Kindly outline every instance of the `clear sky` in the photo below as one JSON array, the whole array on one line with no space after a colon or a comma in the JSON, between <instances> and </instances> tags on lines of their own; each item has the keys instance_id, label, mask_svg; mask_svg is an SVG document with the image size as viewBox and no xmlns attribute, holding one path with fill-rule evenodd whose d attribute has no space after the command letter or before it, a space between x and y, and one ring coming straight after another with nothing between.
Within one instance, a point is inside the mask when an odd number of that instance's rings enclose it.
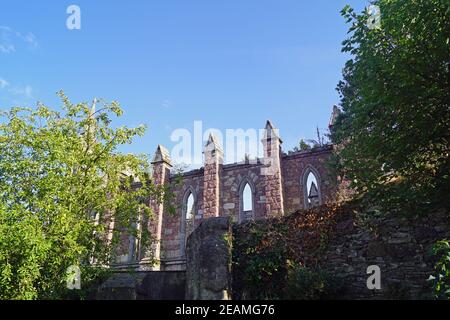
<instances>
[{"instance_id":1,"label":"clear sky","mask_svg":"<svg viewBox=\"0 0 450 320\"><path fill-rule=\"evenodd\" d=\"M193 130L194 120L201 120L205 129L262 128L268 118L280 129L286 151L297 144L300 138L314 138L317 125L325 131L333 104L340 102L335 87L341 76L341 70L348 57L339 51L348 28L339 12L347 3L360 12L369 1L343 0L216 0L101 1L97 0L47 1L0 0L0 109L8 108L14 105L35 105L37 100L55 108L60 105L56 92L62 88L73 102L91 101L93 97L119 101L125 112L119 123L134 126L144 122L150 127L145 137L124 148L128 152L153 153L159 143L171 148L175 143L170 140L171 132L178 127ZM65 8L76 3L81 9L81 30L70 30L65 26L68 15Z\"/></svg>"}]
</instances>

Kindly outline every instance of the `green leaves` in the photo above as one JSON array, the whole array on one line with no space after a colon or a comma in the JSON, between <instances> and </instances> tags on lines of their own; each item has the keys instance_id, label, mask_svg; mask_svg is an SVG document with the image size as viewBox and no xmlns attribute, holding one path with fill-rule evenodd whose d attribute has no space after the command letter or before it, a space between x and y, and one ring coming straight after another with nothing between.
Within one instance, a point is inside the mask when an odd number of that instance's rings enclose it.
<instances>
[{"instance_id":1,"label":"green leaves","mask_svg":"<svg viewBox=\"0 0 450 320\"><path fill-rule=\"evenodd\" d=\"M445 299L450 300L450 241L446 240L442 240L437 242L432 249L432 254L438 258L435 268L435 274L430 276L428 280L432 285L434 290L434 294L435 298L440 299Z\"/></svg>"},{"instance_id":2,"label":"green leaves","mask_svg":"<svg viewBox=\"0 0 450 320\"><path fill-rule=\"evenodd\" d=\"M319 283L319 279L306 283L300 283L300 274L291 277L294 264L300 266L318 267L329 242L331 233L334 229L336 224L336 218L345 214L350 207L346 207L334 205L324 205L307 211L299 211L281 218L248 222L234 227L233 236L233 255L232 259L235 266L233 270L233 297L239 299L290 299L304 297L310 294L316 297L330 293L327 288L322 292L318 292L312 287ZM301 295L298 291L302 291Z\"/></svg>"},{"instance_id":3,"label":"green leaves","mask_svg":"<svg viewBox=\"0 0 450 320\"><path fill-rule=\"evenodd\" d=\"M133 142L133 137L145 134L145 126L134 128L121 127L116 129L111 126L113 117L119 116L123 113L117 102L107 104L95 99L95 108L85 103L72 104L63 92L59 92L63 105L63 112L56 112L41 104L36 109L14 108L1 113L0 138L0 299L13 299L59 298L65 293L65 270L71 265L80 265L85 272L94 267L90 262L100 265L108 264L114 258L116 241L111 241L111 235L133 234L141 240L141 249L145 250L151 239L147 227L136 233L135 223L141 221L149 221L153 218L148 199L153 195L160 197L162 191L149 181L149 163L147 157L119 153L118 146Z\"/></svg>"},{"instance_id":4,"label":"green leaves","mask_svg":"<svg viewBox=\"0 0 450 320\"><path fill-rule=\"evenodd\" d=\"M406 212L425 212L432 207L448 207L450 165L448 160L450 116L449 104L450 98L450 47L445 43L450 34L448 26L450 15L448 0L420 0L416 1L400 0L379 0L373 2L381 10L381 28L371 30L366 26L367 12L357 14L348 6L342 10L342 14L349 24L349 38L344 41L342 50L352 54L352 59L347 62L343 71L343 79L338 85L337 89L341 97L342 113L333 128L332 141L340 146L338 152L338 167L341 175L346 177L359 195L364 195L367 200L383 206L388 210L399 209Z\"/></svg>"},{"instance_id":5,"label":"green leaves","mask_svg":"<svg viewBox=\"0 0 450 320\"><path fill-rule=\"evenodd\" d=\"M343 79L338 85L337 89L341 97L342 114L338 117L331 136L333 142L338 145L334 166L356 192L356 196L370 204L379 206L389 212L402 212L408 214L428 214L437 208L449 208L449 181L450 163L448 159L450 148L449 138L450 118L450 49L448 45L450 13L449 3L445 0L378 0L373 2L381 10L381 29L371 30L365 24L367 13L356 14L347 6L341 13L350 25L349 38L344 41L342 51L351 53L353 57L347 62L343 71ZM437 264L436 274L428 280L434 284L435 298L448 297L449 261L448 242L439 242L433 251L437 255L444 253Z\"/></svg>"},{"instance_id":6,"label":"green leaves","mask_svg":"<svg viewBox=\"0 0 450 320\"><path fill-rule=\"evenodd\" d=\"M319 300L336 299L339 297L343 287L342 280L336 276L317 268L313 270L307 268L299 264L290 263L292 264L289 266L286 293L286 299L291 300Z\"/></svg>"}]
</instances>

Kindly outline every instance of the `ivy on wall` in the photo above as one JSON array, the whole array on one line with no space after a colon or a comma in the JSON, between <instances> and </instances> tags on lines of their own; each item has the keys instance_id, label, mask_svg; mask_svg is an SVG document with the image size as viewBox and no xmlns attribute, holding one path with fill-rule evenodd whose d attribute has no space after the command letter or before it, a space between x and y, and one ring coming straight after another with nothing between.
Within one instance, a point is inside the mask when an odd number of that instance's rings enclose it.
<instances>
[{"instance_id":1,"label":"ivy on wall","mask_svg":"<svg viewBox=\"0 0 450 320\"><path fill-rule=\"evenodd\" d=\"M285 217L266 220L254 221L235 226L233 241L233 299L289 299L293 297L305 299L329 298L339 290L339 280L332 277L320 268L321 253L327 249L328 242L337 224L337 218L349 214L348 206L344 207L337 204L320 206L306 211L299 211Z\"/></svg>"}]
</instances>

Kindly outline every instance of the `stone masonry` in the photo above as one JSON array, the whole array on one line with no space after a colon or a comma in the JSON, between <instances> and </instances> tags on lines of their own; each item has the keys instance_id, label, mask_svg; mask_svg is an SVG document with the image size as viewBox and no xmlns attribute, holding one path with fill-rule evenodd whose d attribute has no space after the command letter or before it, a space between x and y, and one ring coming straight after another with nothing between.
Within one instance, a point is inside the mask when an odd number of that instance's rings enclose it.
<instances>
[{"instance_id":1,"label":"stone masonry","mask_svg":"<svg viewBox=\"0 0 450 320\"><path fill-rule=\"evenodd\" d=\"M158 263L157 267L148 268L147 254L141 253L133 265L139 265L141 270L179 271L186 269L186 240L190 233L206 219L214 217L229 217L233 222L240 223L246 220L272 218L310 207L312 202L308 202L308 176L312 174L316 181L314 191L318 196L314 200L315 205L334 201L337 189L335 179L327 174L326 163L333 150L333 145L327 145L306 150L286 153L282 151L282 141L276 128L271 122L267 121L262 142L264 149L264 157L251 161L246 158L242 163L223 164L223 150L212 134L204 147L204 167L179 174L171 173L172 166L168 150L158 145L153 161L153 181L157 184L171 185L177 210L175 214L169 214L162 203L150 201L157 218L147 226L157 240L151 250ZM243 191L247 185L251 190L251 210L244 211ZM186 212L187 200L191 194L194 200L193 208L190 215ZM174 184L179 178L182 183Z\"/></svg>"}]
</instances>

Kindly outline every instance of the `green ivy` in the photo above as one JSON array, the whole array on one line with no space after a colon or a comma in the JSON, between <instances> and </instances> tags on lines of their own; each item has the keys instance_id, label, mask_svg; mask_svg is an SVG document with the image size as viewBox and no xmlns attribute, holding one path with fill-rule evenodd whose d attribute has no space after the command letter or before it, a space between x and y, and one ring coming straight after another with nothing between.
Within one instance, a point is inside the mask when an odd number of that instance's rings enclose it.
<instances>
[{"instance_id":1,"label":"green ivy","mask_svg":"<svg viewBox=\"0 0 450 320\"><path fill-rule=\"evenodd\" d=\"M335 299L339 297L339 294L342 290L342 280L319 268L312 270L302 266L299 263L289 268L285 298L291 300L306 300Z\"/></svg>"},{"instance_id":2,"label":"green ivy","mask_svg":"<svg viewBox=\"0 0 450 320\"><path fill-rule=\"evenodd\" d=\"M435 266L435 273L427 280L431 282L434 292L434 297L437 299L445 299L450 300L450 240L443 240L438 242L433 246L432 251L433 255L437 257L438 260Z\"/></svg>"},{"instance_id":3,"label":"green ivy","mask_svg":"<svg viewBox=\"0 0 450 320\"><path fill-rule=\"evenodd\" d=\"M307 211L301 211L285 217L247 223L235 226L233 233L232 269L233 281L233 299L304 299L313 298L325 299L333 296L336 281L326 273L319 271L318 262L321 258L323 251L327 249L331 237L330 232L335 224L334 216L342 211L340 207L329 205ZM297 268L298 265L304 266L305 262L314 269ZM319 286L323 286L323 291L318 290ZM302 238L301 244L297 241ZM311 281L307 280L310 276Z\"/></svg>"}]
</instances>

